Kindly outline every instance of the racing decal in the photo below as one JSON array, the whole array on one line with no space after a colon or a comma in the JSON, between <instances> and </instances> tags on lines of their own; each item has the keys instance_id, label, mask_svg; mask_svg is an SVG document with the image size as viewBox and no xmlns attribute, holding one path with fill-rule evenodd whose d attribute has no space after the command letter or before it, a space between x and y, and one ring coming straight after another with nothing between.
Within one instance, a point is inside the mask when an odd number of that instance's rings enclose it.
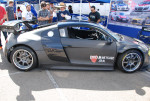
<instances>
[{"instance_id":1,"label":"racing decal","mask_svg":"<svg viewBox=\"0 0 150 101\"><path fill-rule=\"evenodd\" d=\"M94 63L97 61L98 57L97 55L93 56L90 56L91 61Z\"/></svg>"},{"instance_id":2,"label":"racing decal","mask_svg":"<svg viewBox=\"0 0 150 101\"><path fill-rule=\"evenodd\" d=\"M103 63L107 62L105 61L108 60L114 60L114 57L108 56L102 56L94 55L90 55L90 60L94 63L98 62Z\"/></svg>"},{"instance_id":3,"label":"racing decal","mask_svg":"<svg viewBox=\"0 0 150 101\"><path fill-rule=\"evenodd\" d=\"M50 37L52 37L54 35L53 31L49 31L47 35Z\"/></svg>"}]
</instances>

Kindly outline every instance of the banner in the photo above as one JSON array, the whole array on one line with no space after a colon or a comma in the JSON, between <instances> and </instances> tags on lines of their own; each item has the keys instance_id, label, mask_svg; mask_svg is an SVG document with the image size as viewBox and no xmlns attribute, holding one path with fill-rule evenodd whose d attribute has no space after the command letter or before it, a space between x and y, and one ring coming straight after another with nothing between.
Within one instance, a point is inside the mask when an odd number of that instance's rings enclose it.
<instances>
[{"instance_id":1,"label":"banner","mask_svg":"<svg viewBox=\"0 0 150 101\"><path fill-rule=\"evenodd\" d=\"M108 19L109 24L113 24L117 25L126 26L137 28L141 28L141 27L146 25L149 26L150 26L150 0L112 0L111 3L110 11L109 20Z\"/></svg>"}]
</instances>

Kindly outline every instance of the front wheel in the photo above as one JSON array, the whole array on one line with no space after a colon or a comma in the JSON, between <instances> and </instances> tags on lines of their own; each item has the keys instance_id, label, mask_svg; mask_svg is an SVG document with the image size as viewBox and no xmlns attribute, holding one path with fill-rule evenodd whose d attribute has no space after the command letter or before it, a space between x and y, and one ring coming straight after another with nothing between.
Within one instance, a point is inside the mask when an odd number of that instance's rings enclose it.
<instances>
[{"instance_id":1,"label":"front wheel","mask_svg":"<svg viewBox=\"0 0 150 101\"><path fill-rule=\"evenodd\" d=\"M139 70L143 63L143 57L141 53L139 51L135 50L130 50L120 55L118 58L117 64L119 68L120 69L125 72L131 73L136 71Z\"/></svg>"},{"instance_id":2,"label":"front wheel","mask_svg":"<svg viewBox=\"0 0 150 101\"><path fill-rule=\"evenodd\" d=\"M18 46L20 47L17 47L12 51L10 56L11 62L16 68L22 71L27 71L32 69L36 67L37 65L37 58L34 52L30 48L22 46Z\"/></svg>"}]
</instances>

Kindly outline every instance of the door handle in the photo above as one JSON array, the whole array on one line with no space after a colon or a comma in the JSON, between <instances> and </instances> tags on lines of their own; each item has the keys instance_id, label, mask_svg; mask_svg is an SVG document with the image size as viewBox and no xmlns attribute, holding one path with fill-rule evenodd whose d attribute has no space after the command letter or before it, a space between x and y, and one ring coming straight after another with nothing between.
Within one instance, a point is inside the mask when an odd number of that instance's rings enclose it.
<instances>
[{"instance_id":1,"label":"door handle","mask_svg":"<svg viewBox=\"0 0 150 101\"><path fill-rule=\"evenodd\" d=\"M65 47L73 47L70 45L62 45Z\"/></svg>"}]
</instances>

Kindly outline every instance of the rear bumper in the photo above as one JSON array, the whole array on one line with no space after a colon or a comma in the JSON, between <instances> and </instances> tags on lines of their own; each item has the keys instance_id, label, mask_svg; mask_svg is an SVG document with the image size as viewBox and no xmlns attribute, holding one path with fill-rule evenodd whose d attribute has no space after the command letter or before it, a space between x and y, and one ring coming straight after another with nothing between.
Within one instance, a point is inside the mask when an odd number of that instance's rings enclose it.
<instances>
[{"instance_id":1,"label":"rear bumper","mask_svg":"<svg viewBox=\"0 0 150 101\"><path fill-rule=\"evenodd\" d=\"M3 47L3 53L5 57L6 57L9 62L11 62L10 59L10 53L7 48L5 44Z\"/></svg>"}]
</instances>

